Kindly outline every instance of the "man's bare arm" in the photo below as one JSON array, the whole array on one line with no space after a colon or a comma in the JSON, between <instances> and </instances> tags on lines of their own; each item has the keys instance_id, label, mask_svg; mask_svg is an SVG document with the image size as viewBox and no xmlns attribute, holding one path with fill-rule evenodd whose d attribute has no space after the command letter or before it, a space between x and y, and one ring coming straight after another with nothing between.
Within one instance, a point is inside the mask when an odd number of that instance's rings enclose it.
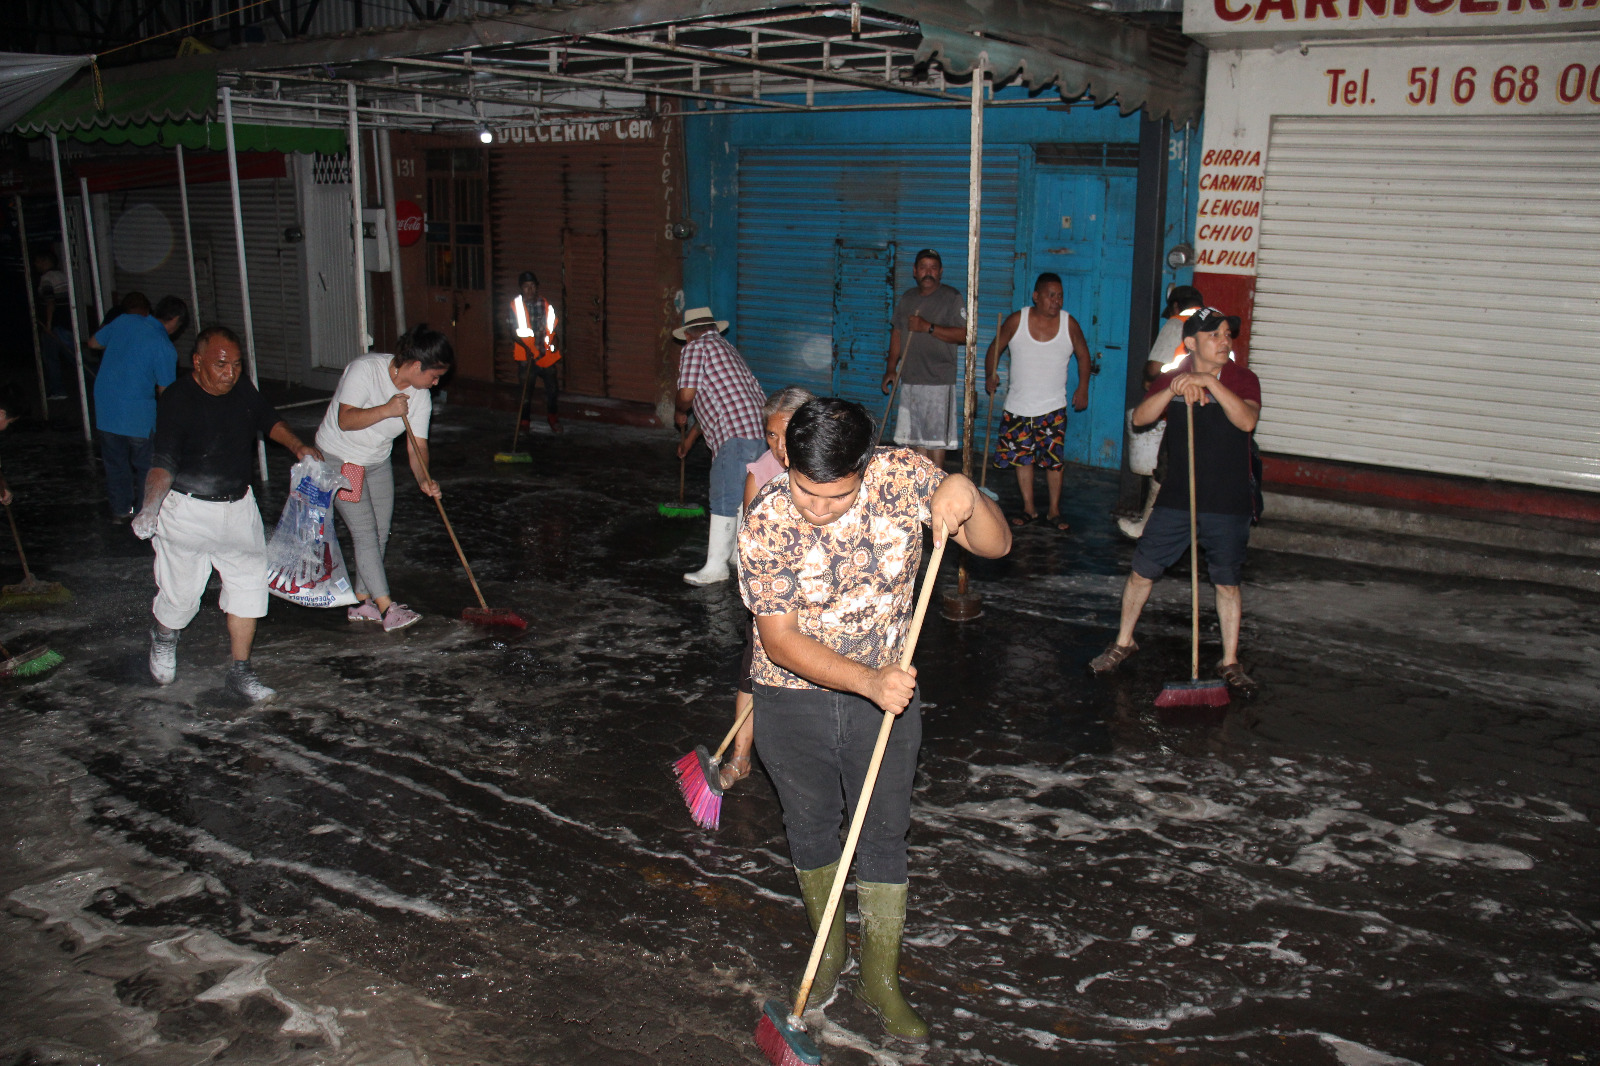
<instances>
[{"instance_id":1,"label":"man's bare arm","mask_svg":"<svg viewBox=\"0 0 1600 1066\"><path fill-rule=\"evenodd\" d=\"M885 711L899 715L908 706L915 689L915 669L902 670L897 663L874 669L841 655L800 631L798 610L782 615L757 615L755 621L765 653L774 664L812 683L831 690L849 692L866 698Z\"/></svg>"}]
</instances>

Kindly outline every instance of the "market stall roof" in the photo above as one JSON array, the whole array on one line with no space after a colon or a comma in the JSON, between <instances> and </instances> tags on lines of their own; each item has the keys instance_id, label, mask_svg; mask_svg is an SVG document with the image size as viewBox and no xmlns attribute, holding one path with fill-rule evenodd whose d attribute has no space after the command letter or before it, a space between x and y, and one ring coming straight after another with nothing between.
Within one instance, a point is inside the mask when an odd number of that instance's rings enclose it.
<instances>
[{"instance_id":1,"label":"market stall roof","mask_svg":"<svg viewBox=\"0 0 1600 1066\"><path fill-rule=\"evenodd\" d=\"M90 63L91 56L64 56L9 53L0 53L0 130L10 126L53 92L76 72Z\"/></svg>"},{"instance_id":2,"label":"market stall roof","mask_svg":"<svg viewBox=\"0 0 1600 1066\"><path fill-rule=\"evenodd\" d=\"M1203 100L1205 50L1167 25L1102 11L1070 0L874 0L871 6L847 3L774 3L770 0L592 0L482 17L251 46L167 61L159 69L210 75L232 88L236 122L334 128L347 122L346 85L356 84L363 123L418 130L462 130L644 116L648 97L675 99L687 114L711 110L798 111L885 106L881 100L854 103L847 94L875 90L901 96L901 107L967 106L966 86L952 92L945 76L964 77L982 55L997 85L1020 81L1036 92L1054 87L1049 99L1079 100L1188 124L1198 116Z\"/></svg>"}]
</instances>

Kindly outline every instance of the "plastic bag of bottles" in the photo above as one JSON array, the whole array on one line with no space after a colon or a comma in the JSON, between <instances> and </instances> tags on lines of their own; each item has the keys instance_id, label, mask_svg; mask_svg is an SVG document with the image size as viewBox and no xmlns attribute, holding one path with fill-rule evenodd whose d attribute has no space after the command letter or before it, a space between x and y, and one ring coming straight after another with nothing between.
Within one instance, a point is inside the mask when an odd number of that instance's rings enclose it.
<instances>
[{"instance_id":1,"label":"plastic bag of bottles","mask_svg":"<svg viewBox=\"0 0 1600 1066\"><path fill-rule=\"evenodd\" d=\"M335 531L333 516L333 494L349 484L337 467L309 458L297 462L291 471L291 492L267 547L269 593L302 606L327 608L352 605L357 603Z\"/></svg>"}]
</instances>

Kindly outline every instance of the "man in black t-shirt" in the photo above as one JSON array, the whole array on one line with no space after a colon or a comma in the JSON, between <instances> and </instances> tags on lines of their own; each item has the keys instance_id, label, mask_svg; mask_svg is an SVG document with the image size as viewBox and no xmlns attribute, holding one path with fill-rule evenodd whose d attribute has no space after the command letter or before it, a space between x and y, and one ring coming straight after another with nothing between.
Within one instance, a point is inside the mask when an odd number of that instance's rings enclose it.
<instances>
[{"instance_id":1,"label":"man in black t-shirt","mask_svg":"<svg viewBox=\"0 0 1600 1066\"><path fill-rule=\"evenodd\" d=\"M154 537L156 594L149 664L153 678L162 685L175 680L178 634L195 615L213 567L223 583L219 606L226 613L232 656L225 688L251 702L262 702L276 695L252 671L250 656L257 619L266 615L268 601L264 528L251 488L251 465L258 431L286 447L298 458L323 458L316 448L302 443L248 381L241 381L242 360L239 338L226 327L211 327L196 337L192 377L181 379L161 394L142 509L131 525L141 540Z\"/></svg>"},{"instance_id":2,"label":"man in black t-shirt","mask_svg":"<svg viewBox=\"0 0 1600 1066\"><path fill-rule=\"evenodd\" d=\"M1223 646L1217 672L1239 696L1252 697L1259 688L1238 663L1238 643L1242 615L1241 576L1255 499L1251 482L1251 437L1260 416L1261 395L1258 377L1231 360L1231 348L1240 320L1208 306L1192 313L1183 326L1183 345L1189 354L1175 369L1157 378L1131 417L1134 427L1147 426L1164 417L1168 419L1169 471L1138 544L1123 595L1118 639L1089 664L1094 673L1108 673L1138 649L1132 633L1156 579L1189 549L1189 442L1184 404L1194 404L1195 499L1199 545L1206 555L1210 579L1214 586Z\"/></svg>"}]
</instances>

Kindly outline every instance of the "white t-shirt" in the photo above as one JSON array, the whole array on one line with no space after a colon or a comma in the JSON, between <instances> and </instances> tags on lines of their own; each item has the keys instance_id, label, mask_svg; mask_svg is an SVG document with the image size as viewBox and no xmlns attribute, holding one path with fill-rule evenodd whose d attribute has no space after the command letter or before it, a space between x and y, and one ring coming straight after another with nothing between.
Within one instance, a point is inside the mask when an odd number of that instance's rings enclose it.
<instances>
[{"instance_id":1,"label":"white t-shirt","mask_svg":"<svg viewBox=\"0 0 1600 1066\"><path fill-rule=\"evenodd\" d=\"M317 447L347 462L365 466L375 465L389 460L394 439L405 434L404 422L398 417L386 418L363 429L349 431L339 428L338 413L341 403L362 409L381 406L401 391L395 387L388 373L394 357L380 353L370 353L359 357L347 365L315 438ZM404 390L409 400L408 415L413 431L419 439L427 439L431 412L431 395L428 390L408 387Z\"/></svg>"},{"instance_id":2,"label":"white t-shirt","mask_svg":"<svg viewBox=\"0 0 1600 1066\"><path fill-rule=\"evenodd\" d=\"M1067 385L1074 354L1070 328L1071 315L1062 310L1057 334L1048 341L1036 341L1029 332L1030 307L1020 311L1018 328L1009 345L1011 356L1009 387L1004 409L1007 413L1021 417L1037 417L1067 407Z\"/></svg>"}]
</instances>

